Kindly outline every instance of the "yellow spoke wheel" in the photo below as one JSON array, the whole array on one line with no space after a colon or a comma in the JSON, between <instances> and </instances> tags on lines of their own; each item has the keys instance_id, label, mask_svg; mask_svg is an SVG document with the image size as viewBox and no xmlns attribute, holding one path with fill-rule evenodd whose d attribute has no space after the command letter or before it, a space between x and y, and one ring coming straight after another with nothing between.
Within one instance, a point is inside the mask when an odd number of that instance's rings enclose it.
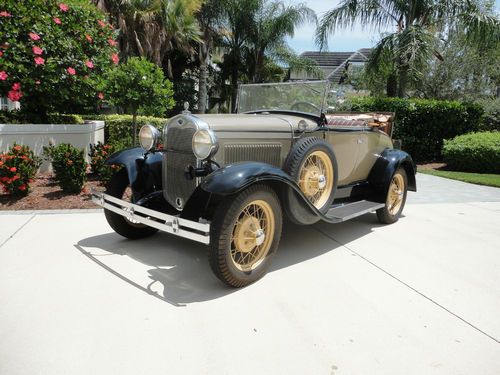
<instances>
[{"instance_id":1,"label":"yellow spoke wheel","mask_svg":"<svg viewBox=\"0 0 500 375\"><path fill-rule=\"evenodd\" d=\"M319 150L311 153L306 157L300 169L299 178L299 185L304 194L315 207L319 209L323 208L328 201L332 193L334 178L334 173L332 164L329 157L326 152Z\"/></svg>"},{"instance_id":2,"label":"yellow spoke wheel","mask_svg":"<svg viewBox=\"0 0 500 375\"><path fill-rule=\"evenodd\" d=\"M377 210L377 216L380 222L386 224L390 224L395 222L399 219L405 204L407 193L407 176L404 168L399 168L393 175L388 187L387 194L385 198L385 206L382 208Z\"/></svg>"}]
</instances>

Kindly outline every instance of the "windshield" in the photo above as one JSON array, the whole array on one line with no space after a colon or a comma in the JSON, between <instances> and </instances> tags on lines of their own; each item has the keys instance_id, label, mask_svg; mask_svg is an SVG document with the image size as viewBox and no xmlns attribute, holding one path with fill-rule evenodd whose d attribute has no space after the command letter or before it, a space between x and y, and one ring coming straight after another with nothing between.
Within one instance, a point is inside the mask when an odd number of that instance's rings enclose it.
<instances>
[{"instance_id":1,"label":"windshield","mask_svg":"<svg viewBox=\"0 0 500 375\"><path fill-rule=\"evenodd\" d=\"M241 85L239 89L238 106L238 113L263 110L289 111L312 114L318 116L321 114L324 102L325 94L328 88L328 81L310 81L308 82L276 83L266 84L251 84Z\"/></svg>"}]
</instances>

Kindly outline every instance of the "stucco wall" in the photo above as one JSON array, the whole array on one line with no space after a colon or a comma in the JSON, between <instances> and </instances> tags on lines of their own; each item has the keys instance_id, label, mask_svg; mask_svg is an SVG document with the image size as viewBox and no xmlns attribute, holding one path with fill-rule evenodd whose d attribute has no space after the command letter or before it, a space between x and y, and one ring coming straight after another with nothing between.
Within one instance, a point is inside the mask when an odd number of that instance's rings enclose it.
<instances>
[{"instance_id":1,"label":"stucco wall","mask_svg":"<svg viewBox=\"0 0 500 375\"><path fill-rule=\"evenodd\" d=\"M49 143L56 145L60 143L69 143L78 148L85 150L85 155L88 161L89 144L94 144L99 141L104 142L104 121L90 121L85 124L22 124L17 125L11 124L0 124L0 151L4 152L15 143L23 145L28 145L37 155L41 156L43 152L43 147L49 145ZM50 164L44 161L40 169L42 172L50 169Z\"/></svg>"}]
</instances>

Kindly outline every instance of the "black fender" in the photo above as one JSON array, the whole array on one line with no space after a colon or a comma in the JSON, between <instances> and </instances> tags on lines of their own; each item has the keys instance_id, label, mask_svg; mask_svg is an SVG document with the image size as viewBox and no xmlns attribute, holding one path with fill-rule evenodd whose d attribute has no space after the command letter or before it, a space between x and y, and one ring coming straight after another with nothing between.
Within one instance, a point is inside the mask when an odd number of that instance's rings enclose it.
<instances>
[{"instance_id":1,"label":"black fender","mask_svg":"<svg viewBox=\"0 0 500 375\"><path fill-rule=\"evenodd\" d=\"M290 187L297 193L296 208L306 210L312 214L324 218L321 212L316 209L304 195L292 177L281 169L265 163L257 162L241 162L226 166L215 171L208 175L197 188L186 204L185 211L194 213L204 206L208 213L215 208L222 200L227 199L232 195L236 194L254 184L258 183L262 183L270 185L277 192L283 204L282 196L284 189ZM204 218L211 218L209 213Z\"/></svg>"},{"instance_id":2,"label":"black fender","mask_svg":"<svg viewBox=\"0 0 500 375\"><path fill-rule=\"evenodd\" d=\"M368 180L378 197L384 201L392 177L398 168L403 167L405 170L407 175L408 191L416 191L416 181L415 177L416 171L416 167L410 155L402 150L386 148L378 157L369 175Z\"/></svg>"},{"instance_id":3,"label":"black fender","mask_svg":"<svg viewBox=\"0 0 500 375\"><path fill-rule=\"evenodd\" d=\"M113 153L105 162L106 165L119 165L126 169L133 194L134 201L137 201L141 198L157 190L162 190L162 166L163 152L145 153L143 148L139 147L134 147Z\"/></svg>"}]
</instances>

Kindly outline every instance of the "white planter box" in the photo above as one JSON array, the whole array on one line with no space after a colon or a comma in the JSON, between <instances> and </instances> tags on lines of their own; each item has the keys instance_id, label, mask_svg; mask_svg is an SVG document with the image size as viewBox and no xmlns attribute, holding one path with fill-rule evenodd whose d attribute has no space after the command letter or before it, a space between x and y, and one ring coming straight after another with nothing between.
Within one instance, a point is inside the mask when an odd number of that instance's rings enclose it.
<instances>
[{"instance_id":1,"label":"white planter box","mask_svg":"<svg viewBox=\"0 0 500 375\"><path fill-rule=\"evenodd\" d=\"M89 144L95 144L99 141L104 143L104 121L89 121L84 124L0 124L0 151L5 152L15 143L28 146L34 151L35 155L41 156L43 153L43 147L48 146L50 142L55 145L62 143L68 143L79 149L84 149L86 159L88 160ZM39 170L43 172L50 169L50 163L44 162Z\"/></svg>"}]
</instances>

